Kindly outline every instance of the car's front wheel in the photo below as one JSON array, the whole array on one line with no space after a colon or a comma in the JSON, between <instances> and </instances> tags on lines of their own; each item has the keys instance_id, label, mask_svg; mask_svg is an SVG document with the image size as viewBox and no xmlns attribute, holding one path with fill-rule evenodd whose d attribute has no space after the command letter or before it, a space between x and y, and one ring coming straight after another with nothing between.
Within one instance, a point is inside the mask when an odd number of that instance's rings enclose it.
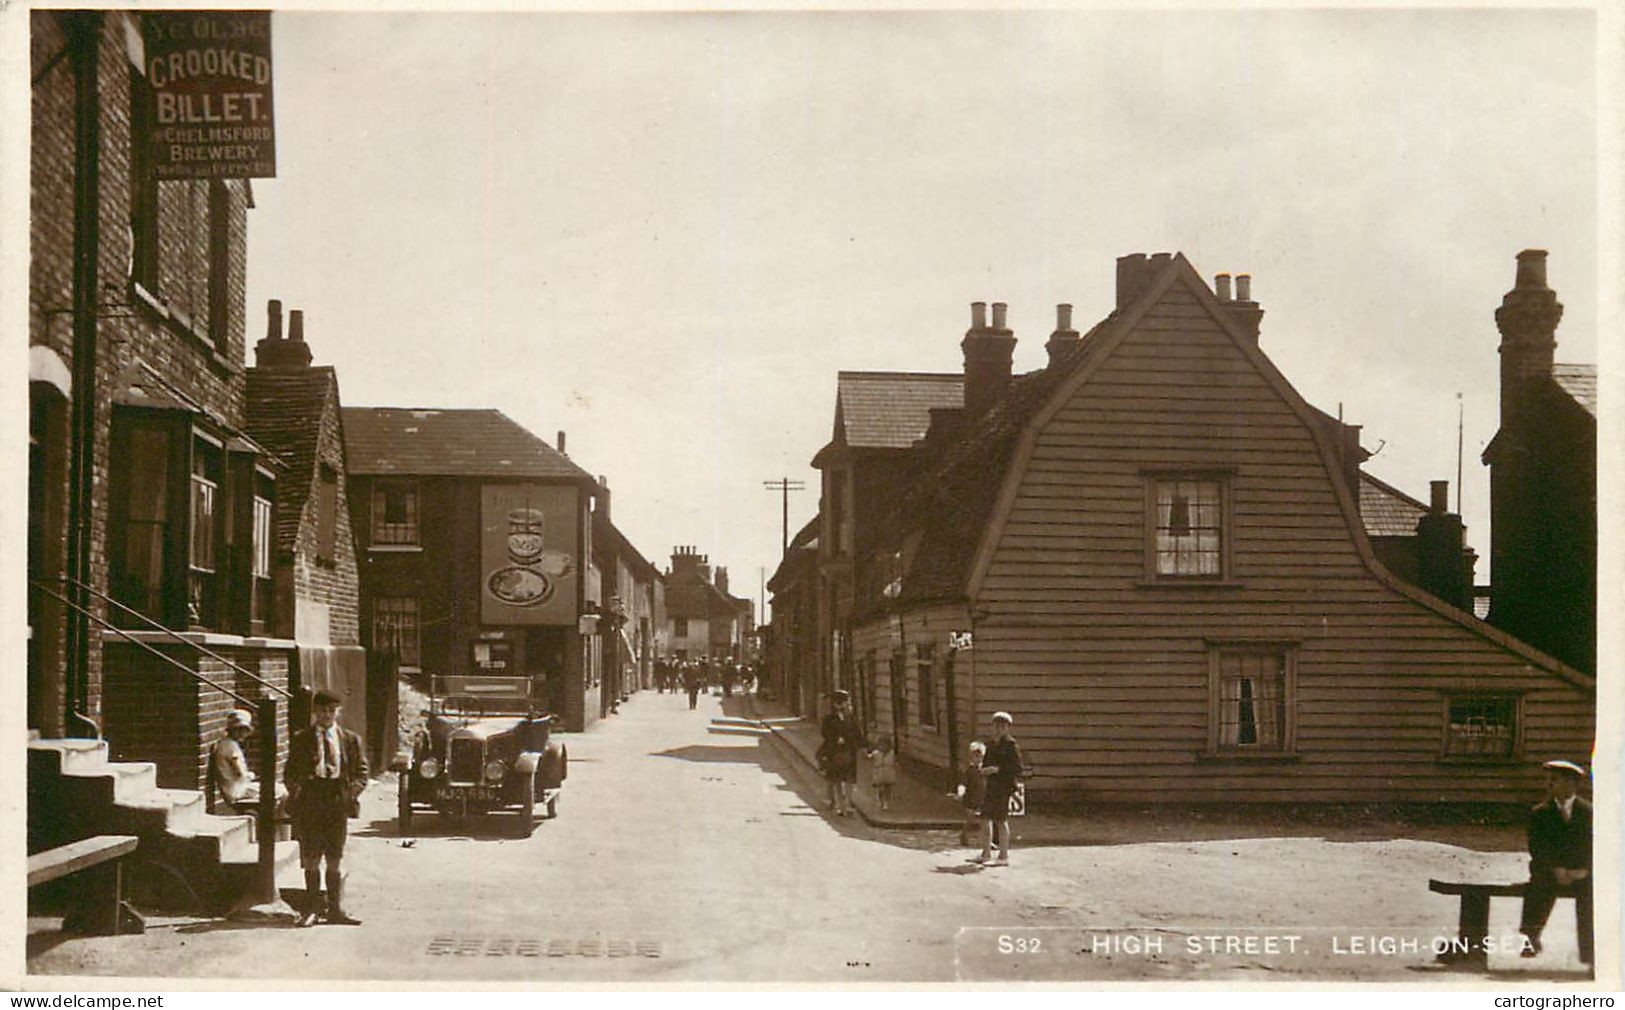
<instances>
[{"instance_id":1,"label":"car's front wheel","mask_svg":"<svg viewBox=\"0 0 1625 1010\"><path fill-rule=\"evenodd\" d=\"M521 838L528 838L531 834L533 829L535 808L535 793L536 787L534 775L526 778L523 790L516 834Z\"/></svg>"}]
</instances>

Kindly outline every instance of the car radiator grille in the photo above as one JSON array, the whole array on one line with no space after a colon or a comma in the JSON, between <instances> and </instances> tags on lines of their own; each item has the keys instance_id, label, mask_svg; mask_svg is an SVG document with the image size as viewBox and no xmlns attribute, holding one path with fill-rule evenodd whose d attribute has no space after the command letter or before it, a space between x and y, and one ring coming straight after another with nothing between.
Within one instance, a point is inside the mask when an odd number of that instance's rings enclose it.
<instances>
[{"instance_id":1,"label":"car radiator grille","mask_svg":"<svg viewBox=\"0 0 1625 1010\"><path fill-rule=\"evenodd\" d=\"M450 781L456 783L480 783L484 760L483 747L480 741L466 738L454 738L449 741L448 748L447 775Z\"/></svg>"}]
</instances>

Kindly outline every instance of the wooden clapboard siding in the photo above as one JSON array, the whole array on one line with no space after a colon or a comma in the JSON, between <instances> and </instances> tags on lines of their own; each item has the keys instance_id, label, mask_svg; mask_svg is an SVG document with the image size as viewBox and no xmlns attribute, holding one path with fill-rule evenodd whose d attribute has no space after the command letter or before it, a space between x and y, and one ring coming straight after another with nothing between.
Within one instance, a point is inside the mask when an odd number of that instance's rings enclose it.
<instances>
[{"instance_id":1,"label":"wooden clapboard siding","mask_svg":"<svg viewBox=\"0 0 1625 1010\"><path fill-rule=\"evenodd\" d=\"M872 622L855 629L853 636L854 655L862 656L872 649L876 657L876 733L892 733L893 721L890 662L901 644L905 651L903 686L906 696L907 724L898 743L900 752L918 761L938 767L947 767L948 717L947 695L944 671L950 633L970 630L970 619L963 605L950 605L916 610L903 615L901 632L896 618ZM935 680L938 725L930 728L919 723L920 703L915 663L915 647L923 641L935 646L937 669ZM958 653L954 664L961 748L972 738L973 650Z\"/></svg>"},{"instance_id":2,"label":"wooden clapboard siding","mask_svg":"<svg viewBox=\"0 0 1625 1010\"><path fill-rule=\"evenodd\" d=\"M1008 709L1034 770L1032 795L1124 802L1520 801L1533 796L1540 759L1586 757L1594 737L1594 695L1582 677L1508 645L1472 620L1419 601L1373 570L1343 488L1296 395L1216 319L1193 271L1184 270L1125 334L1109 339L1080 382L1065 383L1023 445L1024 464L996 517L970 608L927 608L904 616L905 636L964 629L975 613L974 672L960 698L967 720L983 730L993 710ZM1288 643L1295 652L1294 751L1286 760L1209 756L1210 649L1214 642ZM1230 567L1223 585L1159 585L1146 577L1146 480L1155 469L1228 474ZM1504 693L1521 698L1520 753L1512 763L1442 761L1446 699L1460 693ZM944 762L940 741L910 729L907 752L934 765ZM881 653L881 678L896 635L894 619L861 630ZM889 710L889 688L877 692Z\"/></svg>"}]
</instances>

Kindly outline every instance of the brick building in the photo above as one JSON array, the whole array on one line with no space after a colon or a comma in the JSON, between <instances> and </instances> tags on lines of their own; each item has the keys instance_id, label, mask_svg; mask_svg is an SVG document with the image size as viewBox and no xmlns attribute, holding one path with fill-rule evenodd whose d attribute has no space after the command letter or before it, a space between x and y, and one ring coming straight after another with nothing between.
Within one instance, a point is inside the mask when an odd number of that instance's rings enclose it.
<instances>
[{"instance_id":1,"label":"brick building","mask_svg":"<svg viewBox=\"0 0 1625 1010\"><path fill-rule=\"evenodd\" d=\"M141 839L128 881L137 900L173 899L218 910L242 895L257 865L252 817L212 815L203 808L206 761L230 708L277 700L278 765L288 738L287 686L294 641L276 637L272 531L284 463L247 432L244 307L250 183L238 178L160 180L154 163L153 90L145 71L144 13L109 11L34 11L30 16L32 118L29 304L29 473L27 719L28 844L30 852L97 834L132 834ZM291 842L270 849L278 861L293 857Z\"/></svg>"},{"instance_id":2,"label":"brick building","mask_svg":"<svg viewBox=\"0 0 1625 1010\"><path fill-rule=\"evenodd\" d=\"M752 631L750 601L731 596L727 591L728 582L726 568L713 569L707 555L701 555L692 545L673 549L665 583L668 640L672 656L677 659L740 662L743 658L744 637Z\"/></svg>"},{"instance_id":3,"label":"brick building","mask_svg":"<svg viewBox=\"0 0 1625 1010\"><path fill-rule=\"evenodd\" d=\"M245 432L244 319L247 225L253 195L247 180L157 181L150 171L139 123L149 105L139 16L131 12L60 12L31 15L33 145L32 152L30 298L30 579L63 587L75 610L36 590L30 594L29 726L45 738L105 734L113 756L156 761L161 786L196 787L207 747L219 734L229 699L152 658L127 639L141 641L206 675L233 680L218 662L167 638L99 598L102 593L275 683L285 684L292 643L270 637L270 574L261 563L281 464ZM106 630L105 624L126 626L126 639Z\"/></svg>"},{"instance_id":4,"label":"brick building","mask_svg":"<svg viewBox=\"0 0 1625 1010\"><path fill-rule=\"evenodd\" d=\"M348 469L347 500L357 546L361 588L360 633L370 651L393 658L402 674L428 691L433 676L486 674L528 677L548 707L563 717L565 729L580 731L605 711L598 615L587 602L600 599L593 557L591 503L598 483L559 448L554 448L497 410L345 407L342 412Z\"/></svg>"}]
</instances>

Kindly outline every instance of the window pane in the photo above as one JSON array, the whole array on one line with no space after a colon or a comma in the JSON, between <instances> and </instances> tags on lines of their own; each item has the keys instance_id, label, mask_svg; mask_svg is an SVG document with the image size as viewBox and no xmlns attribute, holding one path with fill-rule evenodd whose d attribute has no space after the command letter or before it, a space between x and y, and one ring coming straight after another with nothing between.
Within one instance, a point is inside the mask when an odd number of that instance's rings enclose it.
<instances>
[{"instance_id":1,"label":"window pane","mask_svg":"<svg viewBox=\"0 0 1625 1010\"><path fill-rule=\"evenodd\" d=\"M1222 574L1221 487L1218 481L1165 480L1156 482L1155 570L1159 574L1186 576L1216 576Z\"/></svg>"},{"instance_id":2,"label":"window pane","mask_svg":"<svg viewBox=\"0 0 1625 1010\"><path fill-rule=\"evenodd\" d=\"M272 508L272 503L264 498L255 497L254 502L253 525L253 575L258 578L269 578L271 574L271 556L270 531Z\"/></svg>"},{"instance_id":3,"label":"window pane","mask_svg":"<svg viewBox=\"0 0 1625 1010\"><path fill-rule=\"evenodd\" d=\"M378 651L395 655L400 666L419 666L419 641L418 602L415 597L380 597L374 603L373 647Z\"/></svg>"},{"instance_id":4,"label":"window pane","mask_svg":"<svg viewBox=\"0 0 1625 1010\"><path fill-rule=\"evenodd\" d=\"M1280 653L1221 653L1220 664L1218 737L1221 746L1265 750L1279 750L1283 745L1288 716L1285 694L1285 660Z\"/></svg>"},{"instance_id":5,"label":"window pane","mask_svg":"<svg viewBox=\"0 0 1625 1010\"><path fill-rule=\"evenodd\" d=\"M1446 753L1453 756L1472 757L1511 757L1514 751L1516 702L1514 698L1451 699L1446 734Z\"/></svg>"},{"instance_id":6,"label":"window pane","mask_svg":"<svg viewBox=\"0 0 1625 1010\"><path fill-rule=\"evenodd\" d=\"M190 563L193 568L203 571L213 571L215 567L215 505L216 489L214 485L199 477L193 477L191 485L191 542Z\"/></svg>"}]
</instances>

